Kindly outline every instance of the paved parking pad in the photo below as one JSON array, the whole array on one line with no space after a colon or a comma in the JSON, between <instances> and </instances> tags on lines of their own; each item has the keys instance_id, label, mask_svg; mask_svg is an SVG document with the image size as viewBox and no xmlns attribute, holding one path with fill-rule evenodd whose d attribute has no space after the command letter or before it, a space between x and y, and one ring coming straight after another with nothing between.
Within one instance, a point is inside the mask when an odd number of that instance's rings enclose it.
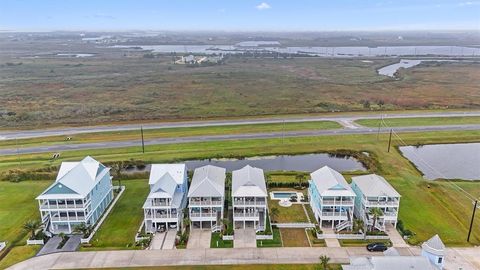
<instances>
[{"instance_id":1,"label":"paved parking pad","mask_svg":"<svg viewBox=\"0 0 480 270\"><path fill-rule=\"evenodd\" d=\"M255 229L251 228L246 228L248 229L239 229L235 230L234 239L234 248L252 248L256 247L256 234Z\"/></svg>"},{"instance_id":2,"label":"paved parking pad","mask_svg":"<svg viewBox=\"0 0 480 270\"><path fill-rule=\"evenodd\" d=\"M195 229L190 231L189 239L187 245L187 249L203 249L208 248L210 247L211 235L211 231L209 230L205 230Z\"/></svg>"},{"instance_id":3,"label":"paved parking pad","mask_svg":"<svg viewBox=\"0 0 480 270\"><path fill-rule=\"evenodd\" d=\"M173 249L175 245L175 240L177 232L176 230L168 230L165 237L164 244L163 242L162 250L171 249Z\"/></svg>"}]
</instances>

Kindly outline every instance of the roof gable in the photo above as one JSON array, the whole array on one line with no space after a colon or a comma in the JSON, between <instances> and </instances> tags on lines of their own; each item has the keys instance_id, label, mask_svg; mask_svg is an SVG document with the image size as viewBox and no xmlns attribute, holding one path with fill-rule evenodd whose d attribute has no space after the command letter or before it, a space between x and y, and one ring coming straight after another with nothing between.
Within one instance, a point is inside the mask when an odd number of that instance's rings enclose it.
<instances>
[{"instance_id":1,"label":"roof gable","mask_svg":"<svg viewBox=\"0 0 480 270\"><path fill-rule=\"evenodd\" d=\"M390 197L402 197L390 184L386 179L381 176L374 174L368 174L370 175L365 175L352 177L352 182L359 188L363 195L370 197L379 197L383 196Z\"/></svg>"},{"instance_id":2,"label":"roof gable","mask_svg":"<svg viewBox=\"0 0 480 270\"><path fill-rule=\"evenodd\" d=\"M47 194L51 195L52 194L79 194L61 183L56 182L46 190L43 194L47 195Z\"/></svg>"},{"instance_id":3,"label":"roof gable","mask_svg":"<svg viewBox=\"0 0 480 270\"><path fill-rule=\"evenodd\" d=\"M267 192L263 170L258 168L252 167L248 165L243 168L232 172L232 196L267 196Z\"/></svg>"},{"instance_id":4,"label":"roof gable","mask_svg":"<svg viewBox=\"0 0 480 270\"><path fill-rule=\"evenodd\" d=\"M199 167L200 168L195 169L188 195L190 197L215 196L224 196L225 188L226 169L210 165Z\"/></svg>"},{"instance_id":5,"label":"roof gable","mask_svg":"<svg viewBox=\"0 0 480 270\"><path fill-rule=\"evenodd\" d=\"M149 184L152 185L154 184L161 179L161 177L167 173L169 173L173 179L174 179L177 184L183 184L185 176L185 172L186 168L185 164L152 164L151 167L150 175L149 180Z\"/></svg>"},{"instance_id":6,"label":"roof gable","mask_svg":"<svg viewBox=\"0 0 480 270\"><path fill-rule=\"evenodd\" d=\"M337 195L342 196L355 196L354 192L353 192L343 176L341 174L327 166L325 166L315 171L310 174L312 180L315 184L320 195L333 196ZM335 192L343 192L340 194L335 194Z\"/></svg>"},{"instance_id":7,"label":"roof gable","mask_svg":"<svg viewBox=\"0 0 480 270\"><path fill-rule=\"evenodd\" d=\"M177 184L173 177L169 174L171 173L166 173L152 186L151 190L150 195L156 194L160 196L161 197L173 197Z\"/></svg>"}]
</instances>

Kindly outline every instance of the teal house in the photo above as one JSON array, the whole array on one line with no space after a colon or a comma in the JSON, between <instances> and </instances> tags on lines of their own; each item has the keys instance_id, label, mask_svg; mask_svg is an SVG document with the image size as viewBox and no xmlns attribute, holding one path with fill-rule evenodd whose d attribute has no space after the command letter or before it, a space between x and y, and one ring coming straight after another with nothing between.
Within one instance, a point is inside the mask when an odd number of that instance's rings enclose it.
<instances>
[{"instance_id":1,"label":"teal house","mask_svg":"<svg viewBox=\"0 0 480 270\"><path fill-rule=\"evenodd\" d=\"M112 185L110 169L87 155L81 162L63 162L60 168L55 182L51 185L40 195L37 198L42 221L48 231L57 234L62 232L68 234L72 233L77 225L82 224L94 225L99 219L113 199Z\"/></svg>"}]
</instances>

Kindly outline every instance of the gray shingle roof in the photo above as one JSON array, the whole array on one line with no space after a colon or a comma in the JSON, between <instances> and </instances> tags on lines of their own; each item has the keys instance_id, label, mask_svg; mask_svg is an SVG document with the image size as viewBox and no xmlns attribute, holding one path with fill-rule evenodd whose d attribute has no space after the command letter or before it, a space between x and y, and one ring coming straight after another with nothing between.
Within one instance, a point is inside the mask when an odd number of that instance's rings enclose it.
<instances>
[{"instance_id":1,"label":"gray shingle roof","mask_svg":"<svg viewBox=\"0 0 480 270\"><path fill-rule=\"evenodd\" d=\"M65 198L72 197L71 191L76 193L81 197L86 197L97 184L97 178L103 177L105 173L109 172L109 169L88 155L81 162L62 162L61 166L57 175L56 181L40 195L37 199L45 199L48 197L50 189L55 186L58 189L51 195L57 198L61 198L61 193L57 191L61 186L66 188Z\"/></svg>"},{"instance_id":2,"label":"gray shingle roof","mask_svg":"<svg viewBox=\"0 0 480 270\"><path fill-rule=\"evenodd\" d=\"M422 249L430 253L437 255L444 255L445 246L438 234L434 236L427 241L422 244Z\"/></svg>"},{"instance_id":3,"label":"gray shingle roof","mask_svg":"<svg viewBox=\"0 0 480 270\"><path fill-rule=\"evenodd\" d=\"M224 197L225 187L226 169L210 165L199 167L200 168L195 169L192 180L189 190L188 197Z\"/></svg>"},{"instance_id":4,"label":"gray shingle roof","mask_svg":"<svg viewBox=\"0 0 480 270\"><path fill-rule=\"evenodd\" d=\"M374 174L368 174L370 175L365 175L352 177L352 182L356 184L363 194L368 197L377 197L381 196L396 197L401 197L399 193L381 176Z\"/></svg>"},{"instance_id":5,"label":"gray shingle roof","mask_svg":"<svg viewBox=\"0 0 480 270\"><path fill-rule=\"evenodd\" d=\"M310 174L312 180L315 184L320 195L323 196L355 196L355 194L342 175L336 171L327 166L325 166L315 171Z\"/></svg>"},{"instance_id":6,"label":"gray shingle roof","mask_svg":"<svg viewBox=\"0 0 480 270\"><path fill-rule=\"evenodd\" d=\"M242 197L247 196L267 197L267 192L263 170L258 168L252 167L248 165L243 168L232 172L232 196Z\"/></svg>"}]
</instances>

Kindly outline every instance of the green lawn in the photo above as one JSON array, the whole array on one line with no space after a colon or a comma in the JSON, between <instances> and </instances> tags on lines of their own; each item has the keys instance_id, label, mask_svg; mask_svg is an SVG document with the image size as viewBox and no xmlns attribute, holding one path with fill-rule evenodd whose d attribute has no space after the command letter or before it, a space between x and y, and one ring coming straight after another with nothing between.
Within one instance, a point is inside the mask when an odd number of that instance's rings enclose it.
<instances>
[{"instance_id":1,"label":"green lawn","mask_svg":"<svg viewBox=\"0 0 480 270\"><path fill-rule=\"evenodd\" d=\"M200 127L149 129L144 130L144 140L159 138L196 136L205 135L217 135L234 134L257 133L289 131L299 131L329 129L336 129L341 128L341 125L333 121L311 121L307 122L278 123L262 124L230 125ZM141 139L140 127L139 130L108 132L88 133L71 135L72 140L65 141L66 136L54 136L38 138L14 140L6 140L0 141L0 148L6 148L17 147L21 148L42 145L74 144L111 141L134 140Z\"/></svg>"},{"instance_id":2,"label":"green lawn","mask_svg":"<svg viewBox=\"0 0 480 270\"><path fill-rule=\"evenodd\" d=\"M305 229L301 228L297 229L298 228L281 228L280 231L282 238L284 247L308 247L310 246L309 241L307 237Z\"/></svg>"},{"instance_id":3,"label":"green lawn","mask_svg":"<svg viewBox=\"0 0 480 270\"><path fill-rule=\"evenodd\" d=\"M387 154L388 135L381 133L380 140L376 140L376 135L359 135L325 136L298 138L274 139L242 140L207 142L149 146L146 153L142 154L139 147L74 151L62 152L62 158L52 163L49 159L51 154L31 154L16 156L0 156L0 172L16 167L21 162L21 168L42 168L53 165L59 165L61 161L72 160L80 160L86 155L90 155L102 162L120 160L138 159L147 162L162 162L201 158L218 157L236 157L262 155L306 153L348 149L362 151L368 151L372 157L378 160L378 165L375 172L385 177L399 192L402 196L399 218L403 221L406 229L410 229L416 234L410 241L415 244L421 243L429 238L435 233L439 234L447 245L467 245L466 239L472 208L471 202L449 183L441 181L437 182L426 181L411 163L403 157L395 147ZM403 133L399 135L409 144L447 143L452 142L480 142L480 130L475 131L455 131L412 133ZM32 210L21 215L22 222L9 226L4 230L8 232L14 230L36 212L34 198L49 182L43 182L45 186L36 191L26 195L25 188L12 191L16 194L23 193L18 198L1 192L2 200L8 199L12 207L25 201L31 203ZM458 182L458 184L467 187L471 193L480 194L480 187L479 183ZM475 225L471 240L472 244L480 245L480 227ZM18 184L4 183L10 185L29 186L30 181ZM122 245L133 242L128 234L126 243L121 241ZM477 215L476 224L480 224L480 215ZM400 143L395 139L392 144L396 146ZM134 226L130 230L136 231L138 226ZM149 189L145 185L145 192ZM143 196L139 201L145 200ZM126 192L125 197L130 197ZM2 219L6 218L4 213Z\"/></svg>"},{"instance_id":4,"label":"green lawn","mask_svg":"<svg viewBox=\"0 0 480 270\"><path fill-rule=\"evenodd\" d=\"M416 126L456 125L471 124L480 124L480 116L466 116L464 117L434 117L402 118L388 118L384 120L387 125L391 127ZM355 122L361 125L369 127L378 127L380 120L378 119L362 119L355 121Z\"/></svg>"},{"instance_id":5,"label":"green lawn","mask_svg":"<svg viewBox=\"0 0 480 270\"><path fill-rule=\"evenodd\" d=\"M126 185L126 189L111 212L93 238L91 242L92 247L82 248L83 250L100 249L111 249L132 248L135 235L144 217L142 207L145 200L148 194L149 190L148 182L145 180L128 180L122 181L122 185Z\"/></svg>"},{"instance_id":6,"label":"green lawn","mask_svg":"<svg viewBox=\"0 0 480 270\"><path fill-rule=\"evenodd\" d=\"M20 245L24 245L23 240L27 234L23 229L23 224L27 221L33 219L40 220L40 214L38 208L38 203L35 199L52 181L26 181L18 183L15 183L0 181L0 241L6 241L11 244Z\"/></svg>"},{"instance_id":7,"label":"green lawn","mask_svg":"<svg viewBox=\"0 0 480 270\"><path fill-rule=\"evenodd\" d=\"M367 244L372 243L384 243L388 246L391 246L391 242L388 240L365 240L347 239L339 239L338 241L342 247L365 247Z\"/></svg>"},{"instance_id":8,"label":"green lawn","mask_svg":"<svg viewBox=\"0 0 480 270\"><path fill-rule=\"evenodd\" d=\"M217 232L211 234L211 240L210 247L213 248L233 248L233 241L231 240L223 240L221 234Z\"/></svg>"},{"instance_id":9,"label":"green lawn","mask_svg":"<svg viewBox=\"0 0 480 270\"><path fill-rule=\"evenodd\" d=\"M24 246L17 246L13 247L7 255L1 260L0 261L0 269L4 269L17 263L32 257L40 250L41 246L39 245L32 245L28 246L26 245Z\"/></svg>"},{"instance_id":10,"label":"green lawn","mask_svg":"<svg viewBox=\"0 0 480 270\"><path fill-rule=\"evenodd\" d=\"M301 204L293 204L289 207L283 207L279 205L279 200L271 200L269 195L268 200L268 205L270 213L272 208L278 209L278 215L273 223L297 223L308 222L308 219L303 208ZM269 192L274 191L298 191L292 188L274 188L268 190Z\"/></svg>"},{"instance_id":11,"label":"green lawn","mask_svg":"<svg viewBox=\"0 0 480 270\"><path fill-rule=\"evenodd\" d=\"M273 239L271 240L257 240L257 247L281 247L283 246L281 237L280 230L277 228L273 228Z\"/></svg>"}]
</instances>

